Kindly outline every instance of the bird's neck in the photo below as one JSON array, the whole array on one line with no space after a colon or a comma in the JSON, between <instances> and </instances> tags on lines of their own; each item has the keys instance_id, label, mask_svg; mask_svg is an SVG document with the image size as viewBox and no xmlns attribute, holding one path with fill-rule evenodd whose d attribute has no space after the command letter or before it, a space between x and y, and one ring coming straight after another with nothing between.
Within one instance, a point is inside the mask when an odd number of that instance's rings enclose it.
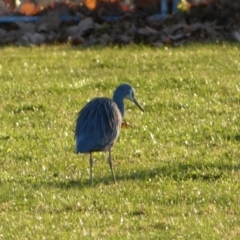
<instances>
[{"instance_id":1,"label":"bird's neck","mask_svg":"<svg viewBox=\"0 0 240 240\"><path fill-rule=\"evenodd\" d=\"M122 116L122 120L124 116L124 102L123 97L121 97L116 91L113 96L113 100L117 105L119 110L120 110Z\"/></svg>"}]
</instances>

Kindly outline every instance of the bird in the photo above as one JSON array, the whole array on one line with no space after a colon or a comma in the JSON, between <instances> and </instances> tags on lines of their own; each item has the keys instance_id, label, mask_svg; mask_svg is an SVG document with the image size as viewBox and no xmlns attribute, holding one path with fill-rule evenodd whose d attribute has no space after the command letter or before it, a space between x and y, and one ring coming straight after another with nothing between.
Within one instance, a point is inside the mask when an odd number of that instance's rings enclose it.
<instances>
[{"instance_id":1,"label":"bird","mask_svg":"<svg viewBox=\"0 0 240 240\"><path fill-rule=\"evenodd\" d=\"M123 83L118 86L114 91L112 99L104 97L99 97L95 98L90 101L78 112L76 120L75 134L76 148L76 153L90 154L89 162L90 166L90 182L92 185L93 179L92 175L93 169L93 152L109 152L108 160L114 184L116 181L112 163L112 149L118 138L120 133L121 126L123 122L125 112L124 105L124 99L127 99L131 101L143 112L145 111L135 98L135 92L133 87L127 83Z\"/></svg>"}]
</instances>

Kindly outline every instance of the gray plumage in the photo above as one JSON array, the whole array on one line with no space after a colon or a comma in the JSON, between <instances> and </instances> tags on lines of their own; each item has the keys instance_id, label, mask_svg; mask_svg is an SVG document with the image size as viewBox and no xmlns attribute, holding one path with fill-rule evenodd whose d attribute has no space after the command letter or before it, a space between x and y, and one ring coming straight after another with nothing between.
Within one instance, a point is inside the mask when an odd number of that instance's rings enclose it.
<instances>
[{"instance_id":1,"label":"gray plumage","mask_svg":"<svg viewBox=\"0 0 240 240\"><path fill-rule=\"evenodd\" d=\"M122 84L116 88L113 96L113 100L108 98L95 98L85 105L78 115L76 122L75 136L76 142L76 153L90 153L90 179L92 183L92 169L93 165L92 152L103 151L109 151L109 158L108 160L112 174L113 180L115 183L115 178L112 165L111 150L115 143L118 138L120 131L124 115L124 98L128 99L135 103L142 111L144 111L134 97L134 89L128 84Z\"/></svg>"},{"instance_id":2,"label":"gray plumage","mask_svg":"<svg viewBox=\"0 0 240 240\"><path fill-rule=\"evenodd\" d=\"M76 152L87 153L97 151L108 151L114 144L117 139L119 134L122 121L122 116L116 104L111 99L105 98L96 98L91 101L85 105L85 106L80 112L77 119L76 128Z\"/></svg>"}]
</instances>

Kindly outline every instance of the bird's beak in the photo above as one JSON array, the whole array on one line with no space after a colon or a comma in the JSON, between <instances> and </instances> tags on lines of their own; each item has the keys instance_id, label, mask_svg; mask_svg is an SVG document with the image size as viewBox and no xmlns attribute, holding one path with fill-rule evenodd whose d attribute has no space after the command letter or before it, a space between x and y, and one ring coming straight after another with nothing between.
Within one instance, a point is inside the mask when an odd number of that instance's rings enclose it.
<instances>
[{"instance_id":1,"label":"bird's beak","mask_svg":"<svg viewBox=\"0 0 240 240\"><path fill-rule=\"evenodd\" d=\"M135 104L135 105L139 107L139 109L143 112L145 112L143 108L141 106L134 97L132 100Z\"/></svg>"}]
</instances>

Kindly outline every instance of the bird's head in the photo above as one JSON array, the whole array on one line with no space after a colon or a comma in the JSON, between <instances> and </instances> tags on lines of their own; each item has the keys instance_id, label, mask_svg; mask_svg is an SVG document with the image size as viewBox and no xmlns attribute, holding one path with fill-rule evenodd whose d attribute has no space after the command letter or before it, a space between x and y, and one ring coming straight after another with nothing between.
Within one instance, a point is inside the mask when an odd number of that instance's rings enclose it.
<instances>
[{"instance_id":1,"label":"bird's head","mask_svg":"<svg viewBox=\"0 0 240 240\"><path fill-rule=\"evenodd\" d=\"M136 104L135 105L139 107L140 110L144 112L144 110L135 98L135 92L132 86L128 84L122 84L118 86L115 92L116 95L116 93L122 95L122 98L128 99L129 100Z\"/></svg>"}]
</instances>

